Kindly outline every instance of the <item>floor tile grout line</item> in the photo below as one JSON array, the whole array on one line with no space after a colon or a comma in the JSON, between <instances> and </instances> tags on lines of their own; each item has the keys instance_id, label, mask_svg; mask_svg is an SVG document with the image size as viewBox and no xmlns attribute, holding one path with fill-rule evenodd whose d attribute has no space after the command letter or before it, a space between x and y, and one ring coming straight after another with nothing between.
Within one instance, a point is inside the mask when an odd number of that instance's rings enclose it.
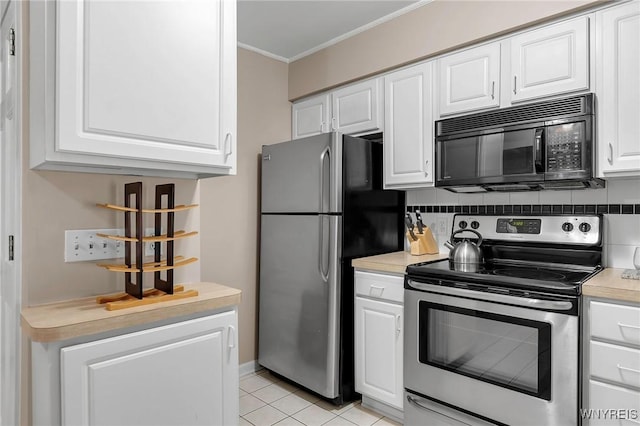
<instances>
[{"instance_id":1,"label":"floor tile grout line","mask_svg":"<svg viewBox=\"0 0 640 426\"><path fill-rule=\"evenodd\" d=\"M318 403L327 403L321 397L311 402L305 398L300 397L310 404L298 410L291 414L285 412L272 405L274 403L289 396L302 392L306 393L312 396L306 389L299 388L292 384L292 390L288 390L288 393L269 403L263 400L254 394L262 389L277 383L289 383L285 381L277 379L271 375L267 370L261 370L264 372L257 372L243 376L243 379L258 376L265 376L264 379L271 383L251 392L244 391L246 395L250 395L262 402L264 405L249 412L239 417L250 424L255 426L255 423L250 422L245 416L251 413L267 406L287 416L273 424L275 425L287 419L292 419L306 426L307 425L294 417L297 414L313 405L325 411L333 416L333 417L320 425L324 425L338 418L356 426L360 425L354 422L343 416L343 415L361 405L361 401L353 401L346 404L353 404L350 408L345 411L338 414L323 407ZM373 426L384 419L388 422L398 423L394 420L376 412L375 414L380 416L370 425Z\"/></svg>"}]
</instances>

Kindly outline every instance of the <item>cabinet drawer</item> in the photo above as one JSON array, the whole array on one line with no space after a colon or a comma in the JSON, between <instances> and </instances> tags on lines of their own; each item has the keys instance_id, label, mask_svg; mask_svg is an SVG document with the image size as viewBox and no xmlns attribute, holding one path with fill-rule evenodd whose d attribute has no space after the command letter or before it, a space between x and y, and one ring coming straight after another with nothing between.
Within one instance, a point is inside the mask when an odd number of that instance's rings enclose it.
<instances>
[{"instance_id":1,"label":"cabinet drawer","mask_svg":"<svg viewBox=\"0 0 640 426\"><path fill-rule=\"evenodd\" d=\"M592 342L590 344L590 355L591 361L590 374L593 376L617 382L625 385L634 386L640 388L640 350L623 347L600 342Z\"/></svg>"},{"instance_id":2,"label":"cabinet drawer","mask_svg":"<svg viewBox=\"0 0 640 426\"><path fill-rule=\"evenodd\" d=\"M592 336L631 344L640 345L640 308L592 301L590 305L590 314L591 320L590 324Z\"/></svg>"},{"instance_id":3,"label":"cabinet drawer","mask_svg":"<svg viewBox=\"0 0 640 426\"><path fill-rule=\"evenodd\" d=\"M403 303L404 289L404 280L403 276L390 275L356 271L355 274L355 291L356 295L360 295Z\"/></svg>"},{"instance_id":4,"label":"cabinet drawer","mask_svg":"<svg viewBox=\"0 0 640 426\"><path fill-rule=\"evenodd\" d=\"M599 425L629 425L638 423L640 412L640 392L626 389L592 380L589 380L589 405L583 415L587 419L590 426Z\"/></svg>"}]
</instances>

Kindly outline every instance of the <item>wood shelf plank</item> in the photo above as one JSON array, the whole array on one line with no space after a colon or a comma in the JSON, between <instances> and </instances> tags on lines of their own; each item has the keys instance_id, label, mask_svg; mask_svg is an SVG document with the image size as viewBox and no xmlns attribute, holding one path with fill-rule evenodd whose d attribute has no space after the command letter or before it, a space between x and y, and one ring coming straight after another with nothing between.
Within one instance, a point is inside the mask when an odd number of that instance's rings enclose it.
<instances>
[{"instance_id":1,"label":"wood shelf plank","mask_svg":"<svg viewBox=\"0 0 640 426\"><path fill-rule=\"evenodd\" d=\"M182 260L175 263L171 266L166 265L166 260L163 264L150 266L147 268L143 265L142 272L158 272L175 269L196 262L198 258L193 257L186 259ZM123 264L97 264L100 266L110 271L117 272L140 272L140 269L135 267L128 267Z\"/></svg>"},{"instance_id":2,"label":"wood shelf plank","mask_svg":"<svg viewBox=\"0 0 640 426\"><path fill-rule=\"evenodd\" d=\"M161 242L172 241L180 239L194 236L199 233L196 231L187 232L183 230L175 232L173 237L168 237L166 233L158 236L147 236L142 238L142 242ZM136 242L139 240L137 238L118 235L113 235L101 233L96 233L96 236L113 240L120 241L127 241Z\"/></svg>"},{"instance_id":3,"label":"wood shelf plank","mask_svg":"<svg viewBox=\"0 0 640 426\"><path fill-rule=\"evenodd\" d=\"M142 209L142 213L164 213L177 212L192 209L198 207L198 204L192 204L190 205L178 205L173 208L153 209ZM138 210L134 208L126 207L112 204L104 203L97 203L96 206L103 208L109 209L122 212L137 212Z\"/></svg>"}]
</instances>

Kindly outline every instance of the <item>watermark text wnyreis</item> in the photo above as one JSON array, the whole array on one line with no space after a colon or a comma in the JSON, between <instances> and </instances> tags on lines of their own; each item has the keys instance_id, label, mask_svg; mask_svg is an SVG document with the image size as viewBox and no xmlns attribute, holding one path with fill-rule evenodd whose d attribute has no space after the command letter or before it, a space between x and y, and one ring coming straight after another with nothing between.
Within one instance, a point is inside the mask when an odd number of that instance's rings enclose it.
<instances>
[{"instance_id":1,"label":"watermark text wnyreis","mask_svg":"<svg viewBox=\"0 0 640 426\"><path fill-rule=\"evenodd\" d=\"M580 414L582 419L599 420L637 420L640 418L638 409L580 409Z\"/></svg>"}]
</instances>

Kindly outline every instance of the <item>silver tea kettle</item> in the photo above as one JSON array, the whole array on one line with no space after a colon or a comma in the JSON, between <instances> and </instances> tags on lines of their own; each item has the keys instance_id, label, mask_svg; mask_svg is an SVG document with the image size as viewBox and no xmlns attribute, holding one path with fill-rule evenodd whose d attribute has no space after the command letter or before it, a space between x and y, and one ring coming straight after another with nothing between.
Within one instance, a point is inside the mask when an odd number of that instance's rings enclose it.
<instances>
[{"instance_id":1,"label":"silver tea kettle","mask_svg":"<svg viewBox=\"0 0 640 426\"><path fill-rule=\"evenodd\" d=\"M459 229L451 234L451 239L453 242L453 237L457 234L465 232L470 232L476 234L478 238L477 243L465 239L454 246L452 243L448 241L443 244L450 249L449 261L453 269L457 271L476 272L481 266L483 262L483 256L480 247L483 239L480 233L472 229Z\"/></svg>"}]
</instances>

